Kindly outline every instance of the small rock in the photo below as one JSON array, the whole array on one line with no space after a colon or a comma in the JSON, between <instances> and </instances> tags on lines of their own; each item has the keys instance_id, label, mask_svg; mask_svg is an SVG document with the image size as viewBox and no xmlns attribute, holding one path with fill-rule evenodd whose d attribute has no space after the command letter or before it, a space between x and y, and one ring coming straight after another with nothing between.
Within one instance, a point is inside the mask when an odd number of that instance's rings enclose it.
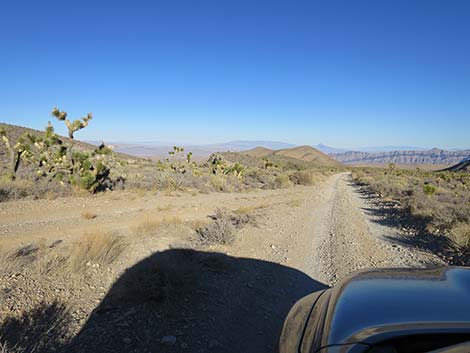
<instances>
[{"instance_id":1,"label":"small rock","mask_svg":"<svg viewBox=\"0 0 470 353\"><path fill-rule=\"evenodd\" d=\"M131 343L131 339L127 337L125 337L124 339L123 337L123 342L126 344L130 344Z\"/></svg>"},{"instance_id":2,"label":"small rock","mask_svg":"<svg viewBox=\"0 0 470 353\"><path fill-rule=\"evenodd\" d=\"M177 338L174 336L168 335L170 336L163 336L161 339L161 344L172 346L173 345L176 343Z\"/></svg>"}]
</instances>

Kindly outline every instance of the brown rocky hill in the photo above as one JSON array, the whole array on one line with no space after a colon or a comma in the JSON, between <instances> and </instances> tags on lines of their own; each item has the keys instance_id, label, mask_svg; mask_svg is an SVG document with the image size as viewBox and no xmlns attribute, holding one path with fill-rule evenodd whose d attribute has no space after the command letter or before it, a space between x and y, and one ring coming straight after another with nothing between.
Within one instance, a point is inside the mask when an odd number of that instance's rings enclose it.
<instances>
[{"instance_id":1,"label":"brown rocky hill","mask_svg":"<svg viewBox=\"0 0 470 353\"><path fill-rule=\"evenodd\" d=\"M273 155L288 157L293 158L314 164L318 166L322 166L331 167L340 166L340 163L332 158L326 154L310 146L300 146L298 147L278 150L273 152Z\"/></svg>"},{"instance_id":2,"label":"brown rocky hill","mask_svg":"<svg viewBox=\"0 0 470 353\"><path fill-rule=\"evenodd\" d=\"M452 151L434 148L434 149L423 151L395 151L374 153L360 152L354 152L354 151L330 154L331 157L340 162L346 164L385 164L389 163L402 164L424 164L449 165L458 163L466 158L470 155L470 150Z\"/></svg>"},{"instance_id":3,"label":"brown rocky hill","mask_svg":"<svg viewBox=\"0 0 470 353\"><path fill-rule=\"evenodd\" d=\"M322 152L310 146L301 146L297 147L277 150L272 150L262 147L257 147L253 149L235 153L223 153L224 156L230 161L252 166L259 165L265 163L260 159L265 158L274 163L285 166L288 165L292 167L296 166L300 168L315 167L336 167L341 166L341 164Z\"/></svg>"}]
</instances>

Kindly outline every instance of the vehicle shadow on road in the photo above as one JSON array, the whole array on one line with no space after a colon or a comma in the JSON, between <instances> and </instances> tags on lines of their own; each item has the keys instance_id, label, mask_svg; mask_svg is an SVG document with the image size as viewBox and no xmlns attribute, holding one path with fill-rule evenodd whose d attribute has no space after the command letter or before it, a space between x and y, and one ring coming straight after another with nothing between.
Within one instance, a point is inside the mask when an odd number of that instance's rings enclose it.
<instances>
[{"instance_id":1,"label":"vehicle shadow on road","mask_svg":"<svg viewBox=\"0 0 470 353\"><path fill-rule=\"evenodd\" d=\"M375 194L367 189L367 187L360 187L356 184L352 183L361 198L374 205L370 207L363 207L362 211L366 214L373 216L372 222L389 227L407 230L404 232L399 232L395 235L384 236L383 238L392 243L408 247L413 249L417 249L435 254L447 263L451 265L461 265L466 266L470 265L470 258L469 254L463 253L455 246L450 239L442 235L434 234L428 230L426 226L430 221L424 217L412 216L406 208L399 207L399 203L392 201L385 201L381 199ZM430 267L436 264L429 264Z\"/></svg>"},{"instance_id":2,"label":"vehicle shadow on road","mask_svg":"<svg viewBox=\"0 0 470 353\"><path fill-rule=\"evenodd\" d=\"M66 348L67 352L259 352L276 352L278 338L284 319L293 303L302 297L314 291L326 288L324 284L314 280L300 271L274 263L253 259L232 257L225 254L184 249L173 249L154 254L128 269L113 285L106 296L92 314L81 331Z\"/></svg>"}]
</instances>

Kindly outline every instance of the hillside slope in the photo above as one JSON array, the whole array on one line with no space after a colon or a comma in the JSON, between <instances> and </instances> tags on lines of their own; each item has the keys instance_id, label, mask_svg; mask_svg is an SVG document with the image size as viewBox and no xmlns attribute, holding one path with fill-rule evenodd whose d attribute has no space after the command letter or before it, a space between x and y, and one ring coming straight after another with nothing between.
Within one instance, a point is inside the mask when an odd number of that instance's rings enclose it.
<instances>
[{"instance_id":1,"label":"hillside slope","mask_svg":"<svg viewBox=\"0 0 470 353\"><path fill-rule=\"evenodd\" d=\"M470 158L469 158L465 160L444 170L446 171L459 172L465 172L470 173Z\"/></svg>"},{"instance_id":2,"label":"hillside slope","mask_svg":"<svg viewBox=\"0 0 470 353\"><path fill-rule=\"evenodd\" d=\"M435 148L430 150L422 151L396 151L375 153L359 152L352 151L348 152L330 154L331 157L340 162L347 164L383 164L387 163L406 164L425 164L448 165L458 163L470 155L470 150L454 151L449 151Z\"/></svg>"},{"instance_id":3,"label":"hillside slope","mask_svg":"<svg viewBox=\"0 0 470 353\"><path fill-rule=\"evenodd\" d=\"M253 167L261 167L265 165L263 159L267 159L271 162L278 165L295 169L301 169L313 167L336 167L341 166L341 164L325 154L310 146L301 146L292 148L276 150L272 150L262 147L257 147L248 151L221 153L228 160L232 162L236 162Z\"/></svg>"},{"instance_id":4,"label":"hillside slope","mask_svg":"<svg viewBox=\"0 0 470 353\"><path fill-rule=\"evenodd\" d=\"M13 146L16 142L22 135L27 133L36 136L42 136L44 133L44 131L29 128L10 124L0 122L0 128L4 128L10 141ZM8 162L8 157L6 149L3 143L0 140L0 173ZM75 147L81 150L90 152L96 149L96 146L91 144L74 139ZM139 159L138 157L134 157L126 154L121 153L117 153L120 157L128 159ZM69 137L60 136L61 139L65 141L69 141Z\"/></svg>"},{"instance_id":5,"label":"hillside slope","mask_svg":"<svg viewBox=\"0 0 470 353\"><path fill-rule=\"evenodd\" d=\"M331 167L338 166L341 164L326 154L310 146L300 146L293 148L278 150L273 153L273 155L282 156L293 158L307 162L313 163L318 166L322 166Z\"/></svg>"}]
</instances>

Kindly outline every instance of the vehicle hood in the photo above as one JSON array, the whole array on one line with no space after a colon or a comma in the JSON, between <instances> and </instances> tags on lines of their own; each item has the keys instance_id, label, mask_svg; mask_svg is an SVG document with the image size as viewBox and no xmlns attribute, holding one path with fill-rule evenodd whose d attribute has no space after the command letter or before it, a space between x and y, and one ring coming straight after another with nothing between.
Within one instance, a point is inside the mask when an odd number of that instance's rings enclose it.
<instances>
[{"instance_id":1,"label":"vehicle hood","mask_svg":"<svg viewBox=\"0 0 470 353\"><path fill-rule=\"evenodd\" d=\"M432 269L390 269L378 270L356 273L340 282L331 290L325 320L325 332L329 332L322 345L331 345L339 343L369 342L392 331L396 334L401 331L406 332L424 330L429 333L435 330L441 332L447 328L464 332L470 331L470 269L458 267L443 267Z\"/></svg>"}]
</instances>

